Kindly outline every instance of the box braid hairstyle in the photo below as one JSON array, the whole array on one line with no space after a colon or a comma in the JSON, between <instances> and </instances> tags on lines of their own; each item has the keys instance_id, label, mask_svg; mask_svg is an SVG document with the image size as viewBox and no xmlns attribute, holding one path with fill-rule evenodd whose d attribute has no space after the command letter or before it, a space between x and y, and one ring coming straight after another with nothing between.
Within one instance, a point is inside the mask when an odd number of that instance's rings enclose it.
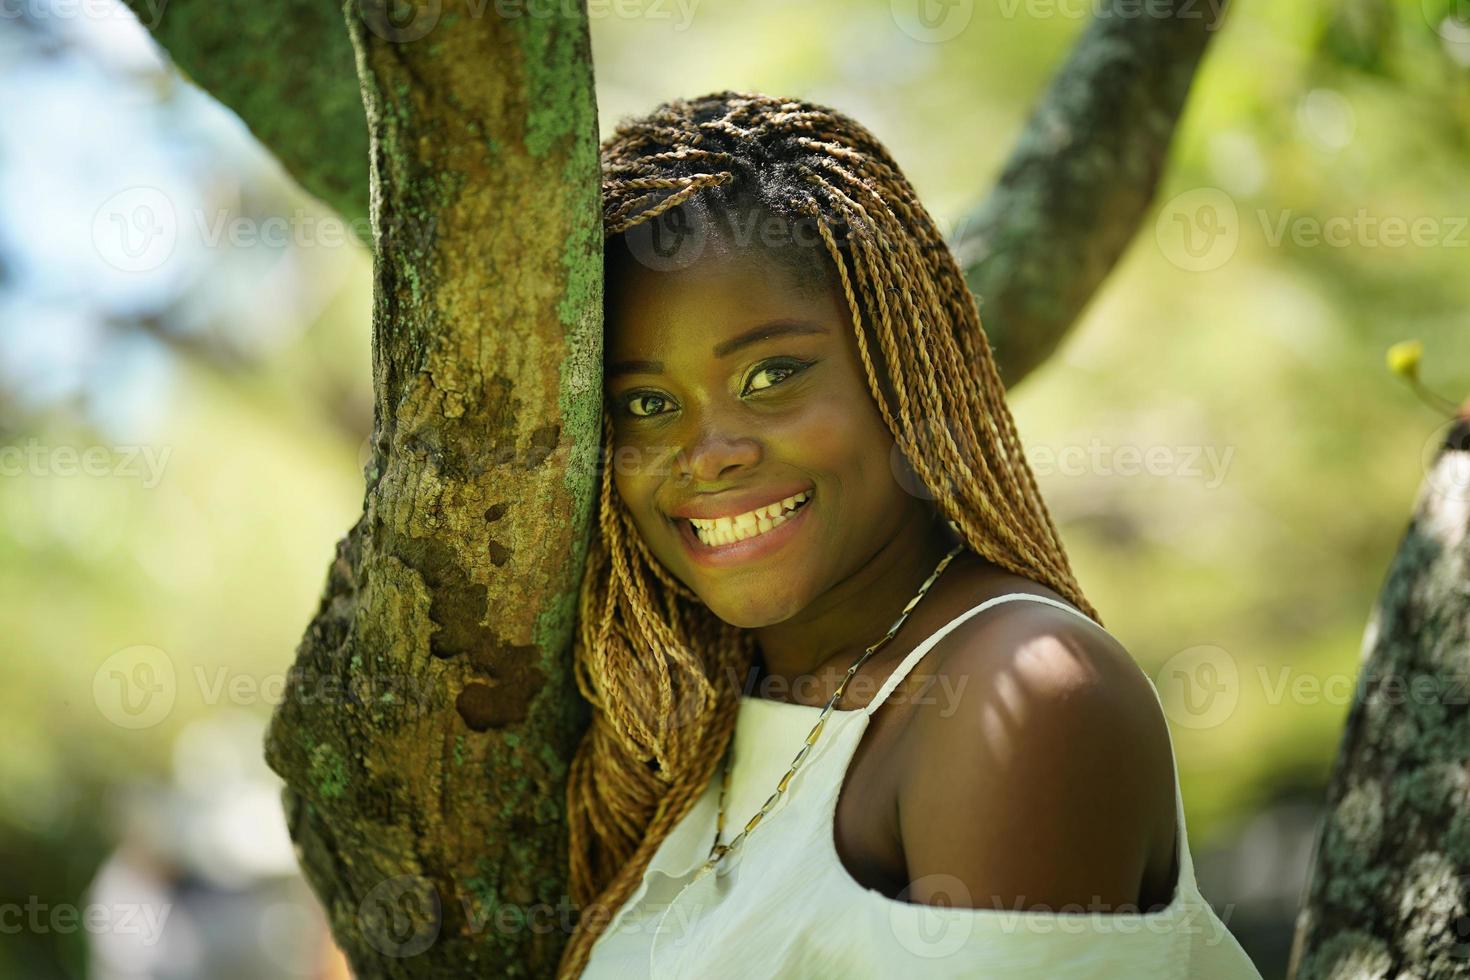
<instances>
[{"instance_id":1,"label":"box braid hairstyle","mask_svg":"<svg viewBox=\"0 0 1470 980\"><path fill-rule=\"evenodd\" d=\"M601 147L604 226L609 284L647 224L679 218L680 229L775 216L816 246L803 249L756 247L811 286L838 289L847 301L871 394L907 465L968 548L1003 568L1046 585L1100 623L1081 591L1023 452L974 299L951 252L890 154L868 130L836 110L807 101L722 90L702 97L667 101L642 118L622 121ZM638 886L655 851L712 779L734 729L741 688L720 679L743 676L757 653L751 634L722 622L648 552L613 484L612 466L602 466L598 520L581 589L573 657L577 686L593 707L592 721L571 762L567 794L570 843L570 889L577 916L557 977L579 977L595 940ZM602 459L613 459L613 424L604 410Z\"/></svg>"}]
</instances>

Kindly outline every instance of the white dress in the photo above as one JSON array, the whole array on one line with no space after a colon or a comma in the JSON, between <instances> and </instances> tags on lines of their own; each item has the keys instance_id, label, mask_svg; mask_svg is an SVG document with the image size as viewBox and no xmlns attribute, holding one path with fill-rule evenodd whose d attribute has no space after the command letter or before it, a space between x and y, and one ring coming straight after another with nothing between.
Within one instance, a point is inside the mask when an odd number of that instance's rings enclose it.
<instances>
[{"instance_id":1,"label":"white dress","mask_svg":"<svg viewBox=\"0 0 1470 980\"><path fill-rule=\"evenodd\" d=\"M851 758L875 711L924 654L954 627L990 606L1009 600L1039 600L1087 617L1074 608L1039 595L1011 593L987 600L955 618L909 653L866 707L834 711L782 797L752 833L712 871L690 886L714 839L721 777L719 768L700 798L658 848L640 884L594 945L582 976L588 980L702 980L952 978L1051 980L1058 978L1260 980L1262 976L1196 887L1176 766L1175 785L1179 878L1170 905L1152 913L1033 912L934 906L892 899L853 880L837 855L833 831L836 803ZM769 798L822 712L818 707L744 696L738 713L724 839L728 842Z\"/></svg>"}]
</instances>

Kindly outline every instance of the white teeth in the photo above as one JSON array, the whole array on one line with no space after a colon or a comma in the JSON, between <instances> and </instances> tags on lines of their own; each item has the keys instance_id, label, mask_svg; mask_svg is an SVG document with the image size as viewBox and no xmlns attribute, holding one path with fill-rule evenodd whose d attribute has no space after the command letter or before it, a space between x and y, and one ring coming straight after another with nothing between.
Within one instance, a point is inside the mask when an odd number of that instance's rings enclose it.
<instances>
[{"instance_id":1,"label":"white teeth","mask_svg":"<svg viewBox=\"0 0 1470 980\"><path fill-rule=\"evenodd\" d=\"M805 491L779 501L733 517L723 517L711 520L699 519L689 519L698 537L705 545L715 546L730 543L761 534L778 527L788 519L788 514L811 497L811 491Z\"/></svg>"}]
</instances>

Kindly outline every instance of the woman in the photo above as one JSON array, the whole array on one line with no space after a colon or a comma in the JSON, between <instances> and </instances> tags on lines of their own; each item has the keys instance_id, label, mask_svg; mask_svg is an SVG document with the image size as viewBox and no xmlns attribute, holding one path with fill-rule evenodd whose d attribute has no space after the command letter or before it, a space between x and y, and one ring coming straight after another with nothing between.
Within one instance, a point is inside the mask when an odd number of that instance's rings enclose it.
<instances>
[{"instance_id":1,"label":"woman","mask_svg":"<svg viewBox=\"0 0 1470 980\"><path fill-rule=\"evenodd\" d=\"M597 535L588 559L576 648L577 681L595 712L570 774L571 884L580 916L561 963L561 977L1260 977L1195 887L1168 731L1155 690L1083 596L1026 462L971 294L950 252L887 151L861 125L822 105L730 91L669 103L620 127L602 148L607 259L605 454Z\"/></svg>"}]
</instances>

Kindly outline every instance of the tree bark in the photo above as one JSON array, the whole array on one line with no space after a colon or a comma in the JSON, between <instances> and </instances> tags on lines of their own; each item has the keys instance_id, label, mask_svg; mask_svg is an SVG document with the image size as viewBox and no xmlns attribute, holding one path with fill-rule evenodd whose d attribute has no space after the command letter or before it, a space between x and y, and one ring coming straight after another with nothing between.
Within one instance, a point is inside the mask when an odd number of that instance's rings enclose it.
<instances>
[{"instance_id":1,"label":"tree bark","mask_svg":"<svg viewBox=\"0 0 1470 980\"><path fill-rule=\"evenodd\" d=\"M361 80L370 146L375 264L373 319L374 429L363 514L341 543L267 735L267 762L285 779L285 809L300 862L357 977L550 976L569 931L564 800L566 765L588 720L567 657L589 524L601 430L601 216L596 114L585 12L509 16L454 0L432 5L434 24L393 22L375 0L348 0L343 6Z\"/></svg>"},{"instance_id":2,"label":"tree bark","mask_svg":"<svg viewBox=\"0 0 1470 980\"><path fill-rule=\"evenodd\" d=\"M1110 0L1082 35L1031 115L997 183L979 207L961 221L950 243L980 306L982 321L1007 389L1012 388L1053 353L1132 240L1151 207L1177 122L1205 49L1222 24L1227 0Z\"/></svg>"},{"instance_id":3,"label":"tree bark","mask_svg":"<svg viewBox=\"0 0 1470 980\"><path fill-rule=\"evenodd\" d=\"M1298 980L1350 977L1470 977L1470 795L1470 524L1470 406L1468 402L1440 445L1367 627L1362 668L1330 779L1325 817L1316 845L1305 904L1300 913L1287 975Z\"/></svg>"}]
</instances>

